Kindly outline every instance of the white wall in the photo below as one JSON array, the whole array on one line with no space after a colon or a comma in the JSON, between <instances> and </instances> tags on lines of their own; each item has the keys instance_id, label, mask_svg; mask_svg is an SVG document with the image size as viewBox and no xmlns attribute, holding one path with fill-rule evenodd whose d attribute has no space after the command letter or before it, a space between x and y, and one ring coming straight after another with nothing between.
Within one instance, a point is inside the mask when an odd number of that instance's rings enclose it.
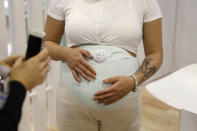
<instances>
[{"instance_id":1,"label":"white wall","mask_svg":"<svg viewBox=\"0 0 197 131\"><path fill-rule=\"evenodd\" d=\"M7 56L8 56L7 49L8 38L7 34L8 35L6 23L5 10L4 5L4 1L2 0L0 0L0 13L1 11L0 16L0 30L2 33L0 35L0 60L3 59Z\"/></svg>"},{"instance_id":2,"label":"white wall","mask_svg":"<svg viewBox=\"0 0 197 131\"><path fill-rule=\"evenodd\" d=\"M176 70L185 66L193 63L197 63L197 0L179 0L179 5L177 17L177 26L176 35L175 52L174 69Z\"/></svg>"}]
</instances>

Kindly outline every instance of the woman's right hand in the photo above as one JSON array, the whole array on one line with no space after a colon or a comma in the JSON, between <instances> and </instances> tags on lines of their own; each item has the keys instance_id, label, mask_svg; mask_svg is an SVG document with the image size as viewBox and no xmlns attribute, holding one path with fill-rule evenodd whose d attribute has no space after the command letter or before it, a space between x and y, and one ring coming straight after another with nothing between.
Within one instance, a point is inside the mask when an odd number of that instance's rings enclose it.
<instances>
[{"instance_id":1,"label":"woman's right hand","mask_svg":"<svg viewBox=\"0 0 197 131\"><path fill-rule=\"evenodd\" d=\"M67 52L66 57L66 61L68 65L72 71L72 73L75 79L79 82L81 81L78 75L80 75L85 79L88 81L92 80L89 78L91 77L95 79L96 77L96 72L89 64L85 59L84 57L86 57L90 59L92 59L93 58L89 51L79 48L66 48L69 49L65 52Z\"/></svg>"}]
</instances>

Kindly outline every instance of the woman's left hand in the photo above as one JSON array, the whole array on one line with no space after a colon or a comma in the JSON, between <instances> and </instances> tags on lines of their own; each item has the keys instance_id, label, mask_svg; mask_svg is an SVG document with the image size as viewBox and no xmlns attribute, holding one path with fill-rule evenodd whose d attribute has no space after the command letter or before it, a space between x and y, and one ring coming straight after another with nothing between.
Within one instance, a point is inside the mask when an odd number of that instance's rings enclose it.
<instances>
[{"instance_id":1,"label":"woman's left hand","mask_svg":"<svg viewBox=\"0 0 197 131\"><path fill-rule=\"evenodd\" d=\"M113 84L109 87L96 93L93 99L94 100L96 101L97 100L99 104L102 104L107 105L112 104L116 102L128 94L134 87L134 81L132 77L124 76L115 76L117 77L112 77L105 80L103 82L106 84L112 83Z\"/></svg>"}]
</instances>

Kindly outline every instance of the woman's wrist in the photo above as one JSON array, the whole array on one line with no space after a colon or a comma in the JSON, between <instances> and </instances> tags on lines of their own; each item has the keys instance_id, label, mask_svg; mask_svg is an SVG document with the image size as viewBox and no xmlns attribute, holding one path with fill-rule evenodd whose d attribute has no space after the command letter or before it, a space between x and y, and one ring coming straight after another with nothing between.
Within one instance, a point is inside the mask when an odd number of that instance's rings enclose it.
<instances>
[{"instance_id":1,"label":"woman's wrist","mask_svg":"<svg viewBox=\"0 0 197 131\"><path fill-rule=\"evenodd\" d=\"M58 61L65 61L67 58L67 53L69 49L69 47L63 46L61 46L54 42L50 41L46 41L45 44L45 48L46 46L49 52L49 55L53 60Z\"/></svg>"},{"instance_id":2,"label":"woman's wrist","mask_svg":"<svg viewBox=\"0 0 197 131\"><path fill-rule=\"evenodd\" d=\"M71 48L69 47L63 46L65 47L61 46L61 51L59 52L62 52L58 54L61 56L59 56L62 61L67 61L69 54L69 52Z\"/></svg>"},{"instance_id":3,"label":"woman's wrist","mask_svg":"<svg viewBox=\"0 0 197 131\"><path fill-rule=\"evenodd\" d=\"M142 75L140 72L137 72L134 74L138 82L138 87L141 83L142 84L143 73Z\"/></svg>"},{"instance_id":4,"label":"woman's wrist","mask_svg":"<svg viewBox=\"0 0 197 131\"><path fill-rule=\"evenodd\" d=\"M129 77L128 75L130 84L129 89L129 93L131 90L132 92L135 86L134 80L130 75Z\"/></svg>"}]
</instances>

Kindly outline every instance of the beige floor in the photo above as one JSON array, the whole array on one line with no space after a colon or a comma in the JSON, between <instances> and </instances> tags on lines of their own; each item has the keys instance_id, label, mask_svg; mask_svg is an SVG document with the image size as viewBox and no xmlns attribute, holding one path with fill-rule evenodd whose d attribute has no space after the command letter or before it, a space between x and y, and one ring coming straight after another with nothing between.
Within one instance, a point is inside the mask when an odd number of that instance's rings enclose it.
<instances>
[{"instance_id":1,"label":"beige floor","mask_svg":"<svg viewBox=\"0 0 197 131\"><path fill-rule=\"evenodd\" d=\"M177 110L163 103L151 95L144 89L142 89L142 127L141 131L178 131L179 129L179 124L180 114L179 110Z\"/></svg>"},{"instance_id":2,"label":"beige floor","mask_svg":"<svg viewBox=\"0 0 197 131\"><path fill-rule=\"evenodd\" d=\"M177 110L163 103L155 98L151 95L143 88L142 91L141 96L142 94L142 126L141 131L178 131L180 115L180 112ZM49 131L57 131L56 127L51 127L50 126Z\"/></svg>"}]
</instances>

